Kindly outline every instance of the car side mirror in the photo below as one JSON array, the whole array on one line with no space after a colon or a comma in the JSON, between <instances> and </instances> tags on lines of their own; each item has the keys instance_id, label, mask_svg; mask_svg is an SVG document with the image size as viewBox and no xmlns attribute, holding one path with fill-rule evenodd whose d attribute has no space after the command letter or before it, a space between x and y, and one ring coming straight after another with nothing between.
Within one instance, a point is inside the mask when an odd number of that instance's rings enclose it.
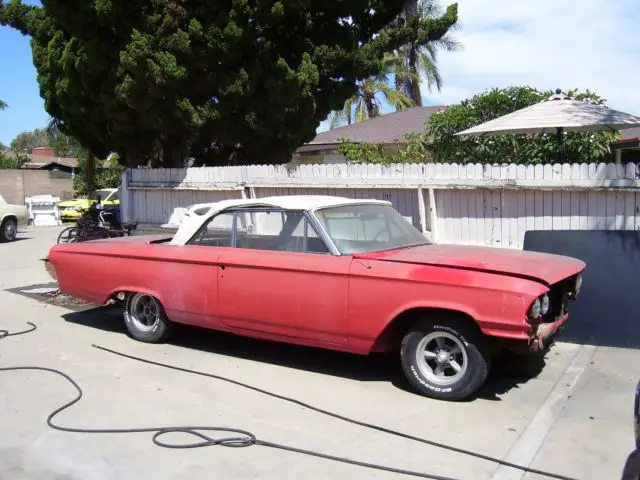
<instances>
[{"instance_id":1,"label":"car side mirror","mask_svg":"<svg viewBox=\"0 0 640 480\"><path fill-rule=\"evenodd\" d=\"M628 458L625 464L622 477L622 480L640 480L640 381L636 388L636 389L633 413L634 413L634 419L635 441L636 449Z\"/></svg>"}]
</instances>

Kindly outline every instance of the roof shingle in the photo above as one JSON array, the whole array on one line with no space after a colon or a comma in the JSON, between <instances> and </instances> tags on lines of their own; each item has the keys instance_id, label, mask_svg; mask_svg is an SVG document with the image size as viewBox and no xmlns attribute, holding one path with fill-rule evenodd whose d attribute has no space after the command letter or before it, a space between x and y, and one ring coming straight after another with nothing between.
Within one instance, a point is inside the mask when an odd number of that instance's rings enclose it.
<instances>
[{"instance_id":1,"label":"roof shingle","mask_svg":"<svg viewBox=\"0 0 640 480\"><path fill-rule=\"evenodd\" d=\"M401 141L406 134L425 132L425 123L433 113L444 110L446 106L430 106L428 107L414 107L387 114L360 122L337 128L319 134L306 146L319 145L339 144L343 137L355 142L378 143L385 143L389 144Z\"/></svg>"}]
</instances>

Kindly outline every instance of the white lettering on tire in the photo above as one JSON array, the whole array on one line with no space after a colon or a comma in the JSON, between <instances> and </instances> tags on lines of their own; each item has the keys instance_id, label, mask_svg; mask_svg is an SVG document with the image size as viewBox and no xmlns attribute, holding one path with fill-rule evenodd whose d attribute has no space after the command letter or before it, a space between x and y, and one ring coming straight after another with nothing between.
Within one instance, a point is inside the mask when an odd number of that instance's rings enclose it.
<instances>
[{"instance_id":1,"label":"white lettering on tire","mask_svg":"<svg viewBox=\"0 0 640 480\"><path fill-rule=\"evenodd\" d=\"M425 387L433 391L446 393L452 391L452 387L443 388L434 386L426 382L418 372L412 364L410 368L412 373L418 382Z\"/></svg>"}]
</instances>

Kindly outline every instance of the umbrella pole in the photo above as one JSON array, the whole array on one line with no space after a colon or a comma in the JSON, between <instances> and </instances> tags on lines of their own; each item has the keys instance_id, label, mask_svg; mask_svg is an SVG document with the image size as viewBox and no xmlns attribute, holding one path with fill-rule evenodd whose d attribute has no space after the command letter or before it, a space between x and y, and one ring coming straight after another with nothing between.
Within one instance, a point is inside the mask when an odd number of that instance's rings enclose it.
<instances>
[{"instance_id":1,"label":"umbrella pole","mask_svg":"<svg viewBox=\"0 0 640 480\"><path fill-rule=\"evenodd\" d=\"M562 163L563 157L563 132L564 132L563 128L559 127L556 132L557 148L557 153L556 157L557 163Z\"/></svg>"}]
</instances>

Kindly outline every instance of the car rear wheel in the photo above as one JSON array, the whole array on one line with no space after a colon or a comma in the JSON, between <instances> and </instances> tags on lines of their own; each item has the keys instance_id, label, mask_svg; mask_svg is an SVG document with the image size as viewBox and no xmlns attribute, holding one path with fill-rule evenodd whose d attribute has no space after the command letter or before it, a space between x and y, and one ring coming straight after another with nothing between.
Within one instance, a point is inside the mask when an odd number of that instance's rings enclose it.
<instances>
[{"instance_id":1,"label":"car rear wheel","mask_svg":"<svg viewBox=\"0 0 640 480\"><path fill-rule=\"evenodd\" d=\"M6 218L3 222L0 228L0 241L5 242L10 242L16 240L17 228L17 222L11 218Z\"/></svg>"},{"instance_id":2,"label":"car rear wheel","mask_svg":"<svg viewBox=\"0 0 640 480\"><path fill-rule=\"evenodd\" d=\"M454 316L445 316L438 319L419 321L404 336L401 347L401 359L404 372L411 385L422 395L443 400L463 400L475 393L486 380L490 367L490 357L481 333L463 320Z\"/></svg>"},{"instance_id":3,"label":"car rear wheel","mask_svg":"<svg viewBox=\"0 0 640 480\"><path fill-rule=\"evenodd\" d=\"M153 296L145 293L130 293L126 295L124 309L124 316L126 327L133 338L140 341L150 343L160 343L166 341L172 332L172 325L167 317L163 308L159 300Z\"/></svg>"}]
</instances>

